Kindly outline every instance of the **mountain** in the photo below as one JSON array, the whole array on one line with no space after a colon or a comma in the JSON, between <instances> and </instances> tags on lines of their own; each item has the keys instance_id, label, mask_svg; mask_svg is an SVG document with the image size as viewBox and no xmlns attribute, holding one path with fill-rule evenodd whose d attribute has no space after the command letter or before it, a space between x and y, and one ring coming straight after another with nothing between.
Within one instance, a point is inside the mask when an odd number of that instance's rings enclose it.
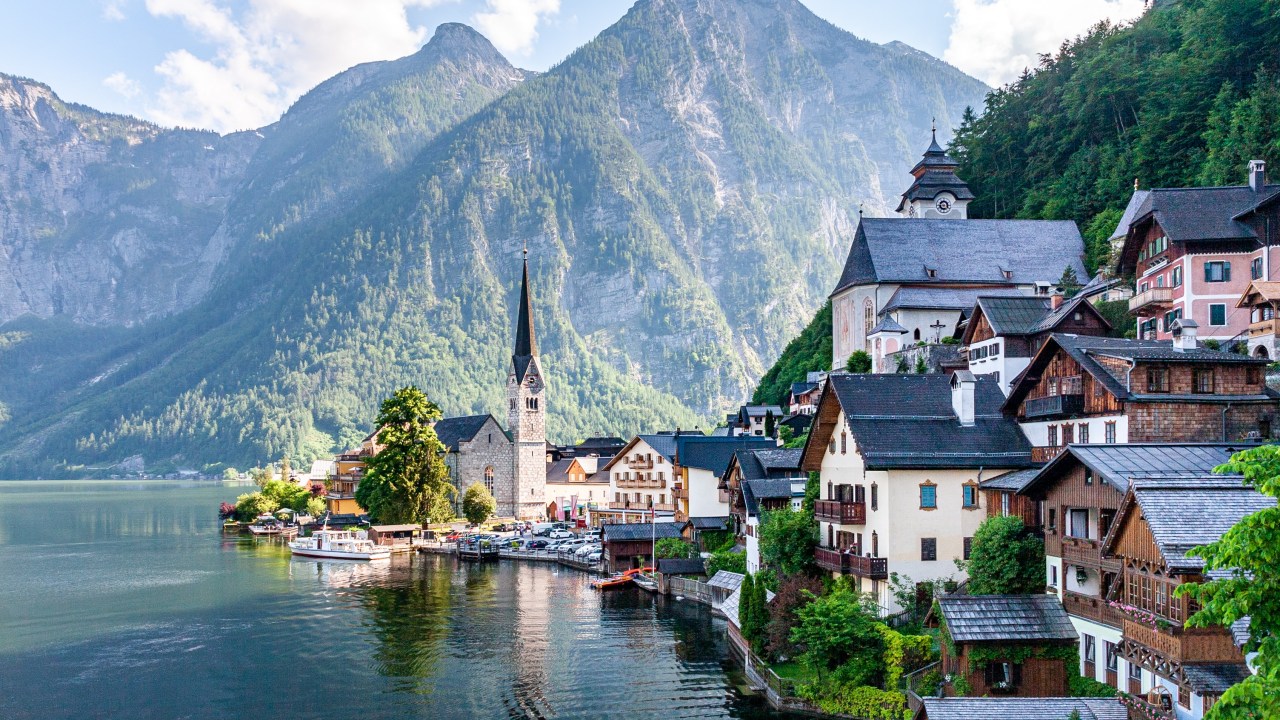
<instances>
[{"instance_id":1,"label":"mountain","mask_svg":"<svg viewBox=\"0 0 1280 720\"><path fill-rule=\"evenodd\" d=\"M405 140L394 113L422 102L417 70L358 67L317 87L263 134L226 214L227 249L206 295L185 310L126 331L23 318L0 328L0 360L35 369L41 400L30 402L32 383L0 382L0 397L12 417L0 430L5 474L106 467L139 454L146 463L199 466L324 453L363 434L380 398L401 384L416 382L450 413L501 412L522 247L528 245L542 350L549 377L549 432L555 440L697 422L745 398L766 365L826 294L843 260L858 210L882 213L899 192L936 116L956 123L965 107L978 104L987 88L951 67L902 44L876 45L834 28L793 0L641 0L618 22L544 75L502 69L491 56L485 88L510 83L474 108L462 102L429 131ZM445 26L421 56L444 35L478 50L483 39L460 26ZM69 345L94 349L65 355Z\"/></svg>"}]
</instances>

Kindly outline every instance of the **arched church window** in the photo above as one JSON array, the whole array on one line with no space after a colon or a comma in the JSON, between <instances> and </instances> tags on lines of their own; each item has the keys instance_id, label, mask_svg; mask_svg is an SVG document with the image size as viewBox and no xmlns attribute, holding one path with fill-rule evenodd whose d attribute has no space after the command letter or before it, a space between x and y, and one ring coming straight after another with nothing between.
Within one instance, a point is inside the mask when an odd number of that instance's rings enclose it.
<instances>
[{"instance_id":1,"label":"arched church window","mask_svg":"<svg viewBox=\"0 0 1280 720\"><path fill-rule=\"evenodd\" d=\"M492 494L494 489L494 468L491 466L487 466L484 472L484 484L488 491Z\"/></svg>"},{"instance_id":2,"label":"arched church window","mask_svg":"<svg viewBox=\"0 0 1280 720\"><path fill-rule=\"evenodd\" d=\"M864 337L868 336L874 326L874 311L872 302L869 298L864 301Z\"/></svg>"}]
</instances>

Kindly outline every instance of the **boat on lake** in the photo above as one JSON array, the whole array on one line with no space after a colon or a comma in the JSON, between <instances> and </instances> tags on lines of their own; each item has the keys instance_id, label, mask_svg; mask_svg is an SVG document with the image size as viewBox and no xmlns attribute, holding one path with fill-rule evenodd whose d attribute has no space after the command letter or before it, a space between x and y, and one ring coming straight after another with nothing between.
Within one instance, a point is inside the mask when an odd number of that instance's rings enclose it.
<instances>
[{"instance_id":1,"label":"boat on lake","mask_svg":"<svg viewBox=\"0 0 1280 720\"><path fill-rule=\"evenodd\" d=\"M256 536L276 535L282 533L285 526L280 520L269 514L265 514L258 517L253 523L248 526L250 533Z\"/></svg>"},{"instance_id":2,"label":"boat on lake","mask_svg":"<svg viewBox=\"0 0 1280 720\"><path fill-rule=\"evenodd\" d=\"M292 554L309 557L356 560L381 560L390 558L391 550L388 546L380 546L365 538L359 537L353 531L324 529L315 531L310 537L301 537L289 543Z\"/></svg>"},{"instance_id":3,"label":"boat on lake","mask_svg":"<svg viewBox=\"0 0 1280 720\"><path fill-rule=\"evenodd\" d=\"M629 585L633 582L633 575L622 574L595 581L591 583L594 588L600 590L617 589Z\"/></svg>"}]
</instances>

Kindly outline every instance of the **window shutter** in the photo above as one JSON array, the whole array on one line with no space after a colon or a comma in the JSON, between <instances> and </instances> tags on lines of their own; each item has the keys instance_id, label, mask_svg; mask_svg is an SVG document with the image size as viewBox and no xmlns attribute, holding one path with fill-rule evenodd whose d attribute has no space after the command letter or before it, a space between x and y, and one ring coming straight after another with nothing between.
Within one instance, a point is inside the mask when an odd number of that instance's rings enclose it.
<instances>
[{"instance_id":1,"label":"window shutter","mask_svg":"<svg viewBox=\"0 0 1280 720\"><path fill-rule=\"evenodd\" d=\"M1204 263L1204 278L1205 282L1211 282L1213 281L1211 272L1212 264L1210 263Z\"/></svg>"},{"instance_id":2,"label":"window shutter","mask_svg":"<svg viewBox=\"0 0 1280 720\"><path fill-rule=\"evenodd\" d=\"M1222 262L1223 271L1222 269L1223 278L1222 278L1224 282L1230 282L1231 278L1231 262Z\"/></svg>"}]
</instances>

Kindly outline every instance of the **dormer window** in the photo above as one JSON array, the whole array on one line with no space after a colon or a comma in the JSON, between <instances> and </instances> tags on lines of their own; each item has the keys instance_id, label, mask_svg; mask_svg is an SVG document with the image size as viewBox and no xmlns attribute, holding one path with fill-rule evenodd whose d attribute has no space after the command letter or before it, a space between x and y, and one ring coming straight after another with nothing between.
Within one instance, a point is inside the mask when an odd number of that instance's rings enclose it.
<instances>
[{"instance_id":1,"label":"dormer window","mask_svg":"<svg viewBox=\"0 0 1280 720\"><path fill-rule=\"evenodd\" d=\"M1005 280L1013 280L1013 270L1002 270L1002 274Z\"/></svg>"},{"instance_id":2,"label":"dormer window","mask_svg":"<svg viewBox=\"0 0 1280 720\"><path fill-rule=\"evenodd\" d=\"M926 267L924 268L927 278L937 278L937 269L933 268Z\"/></svg>"}]
</instances>

